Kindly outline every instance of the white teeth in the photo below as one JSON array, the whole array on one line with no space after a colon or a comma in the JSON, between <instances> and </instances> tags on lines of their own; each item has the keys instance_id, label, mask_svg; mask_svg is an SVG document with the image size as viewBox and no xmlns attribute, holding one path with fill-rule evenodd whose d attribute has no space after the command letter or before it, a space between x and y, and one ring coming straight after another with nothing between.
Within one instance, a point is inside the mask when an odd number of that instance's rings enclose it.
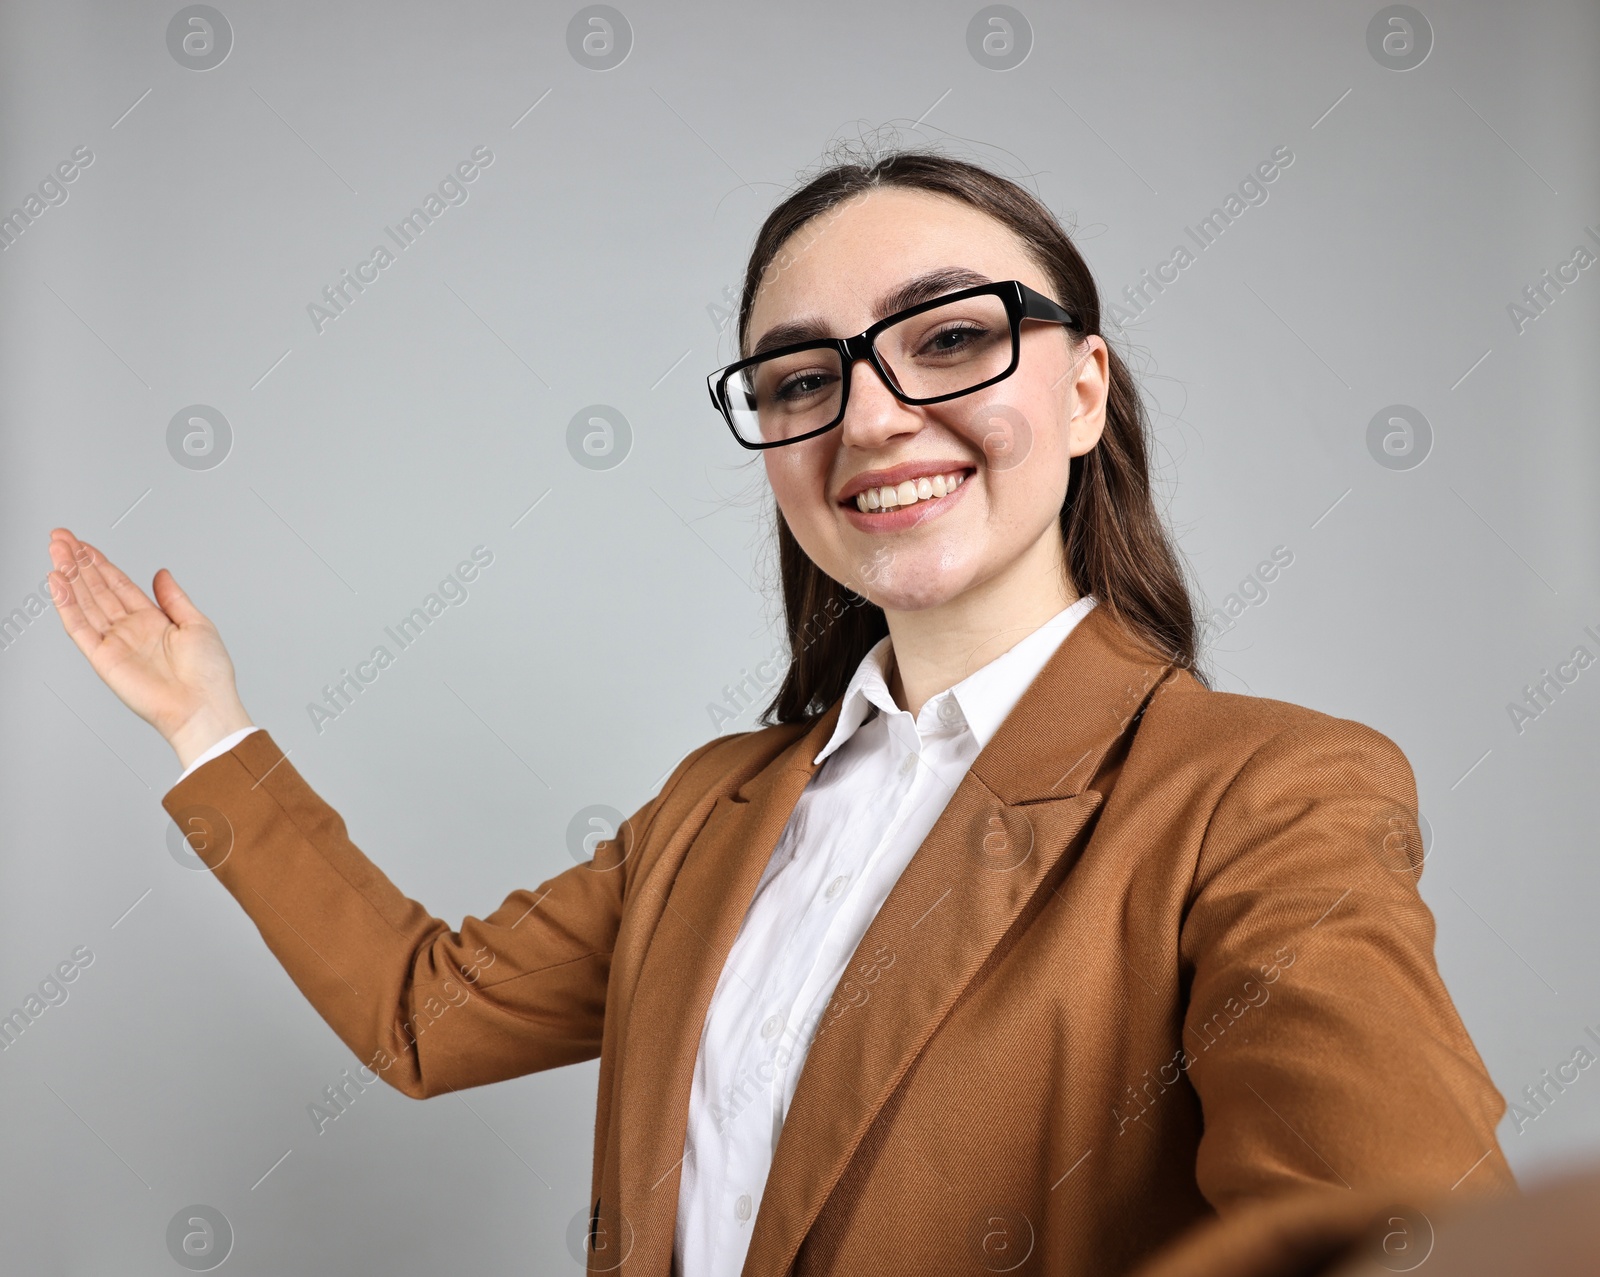
<instances>
[{"instance_id":1,"label":"white teeth","mask_svg":"<svg viewBox=\"0 0 1600 1277\"><path fill-rule=\"evenodd\" d=\"M930 476L891 485L866 489L855 497L856 507L863 512L892 509L922 501L937 499L955 491L965 479L964 471L949 474Z\"/></svg>"}]
</instances>

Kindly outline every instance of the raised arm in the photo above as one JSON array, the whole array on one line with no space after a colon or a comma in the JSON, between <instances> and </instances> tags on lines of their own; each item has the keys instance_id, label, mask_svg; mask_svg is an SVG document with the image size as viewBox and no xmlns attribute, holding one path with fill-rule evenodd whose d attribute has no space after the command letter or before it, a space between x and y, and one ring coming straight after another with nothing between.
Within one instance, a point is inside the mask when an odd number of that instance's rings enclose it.
<instances>
[{"instance_id":1,"label":"raised arm","mask_svg":"<svg viewBox=\"0 0 1600 1277\"><path fill-rule=\"evenodd\" d=\"M155 602L94 548L62 528L51 533L51 591L67 634L114 693L169 741L186 772L162 800L193 849L246 911L287 973L361 1062L404 1093L419 1098L593 1057L600 1052L609 969L633 851L667 796L710 741L685 758L659 793L595 849L594 857L528 890L515 891L486 918L467 917L458 931L403 894L351 841L343 819L306 783L266 730L250 731L221 754L216 747L251 722L236 692L233 665L215 628L163 568L154 578Z\"/></svg>"}]
</instances>

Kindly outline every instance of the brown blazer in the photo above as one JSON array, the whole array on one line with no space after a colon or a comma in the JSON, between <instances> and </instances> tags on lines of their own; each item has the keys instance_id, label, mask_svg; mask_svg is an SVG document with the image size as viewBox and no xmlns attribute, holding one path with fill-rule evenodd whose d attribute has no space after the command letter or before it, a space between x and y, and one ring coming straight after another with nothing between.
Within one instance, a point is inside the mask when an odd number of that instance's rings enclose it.
<instances>
[{"instance_id":1,"label":"brown blazer","mask_svg":"<svg viewBox=\"0 0 1600 1277\"><path fill-rule=\"evenodd\" d=\"M1370 727L1276 700L1208 691L1185 669L1142 652L1102 605L1073 630L976 760L866 932L826 1011L799 1080L753 1228L745 1274L1127 1274L1299 1274L1317 1271L1391 1215L1394 1202L1518 1191L1494 1133L1505 1108L1436 971L1433 917L1421 898L1414 775L1397 745ZM317 1011L358 1057L404 1095L421 1098L601 1056L591 1199L598 1248L590 1272L669 1274L691 1077L706 1009L759 877L838 715L838 702L818 720L717 738L694 750L596 855L452 930L383 875L263 730L173 786L162 802Z\"/></svg>"}]
</instances>

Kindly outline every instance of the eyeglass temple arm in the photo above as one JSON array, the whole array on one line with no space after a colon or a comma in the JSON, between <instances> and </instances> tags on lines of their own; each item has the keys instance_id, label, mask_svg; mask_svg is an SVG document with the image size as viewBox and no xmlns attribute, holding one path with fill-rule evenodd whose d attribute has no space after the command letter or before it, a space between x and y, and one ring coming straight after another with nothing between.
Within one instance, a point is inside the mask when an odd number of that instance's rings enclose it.
<instances>
[{"instance_id":1,"label":"eyeglass temple arm","mask_svg":"<svg viewBox=\"0 0 1600 1277\"><path fill-rule=\"evenodd\" d=\"M1022 291L1024 317L1059 322L1075 330L1081 329L1082 325L1075 315L1060 306L1048 297L1024 285Z\"/></svg>"}]
</instances>

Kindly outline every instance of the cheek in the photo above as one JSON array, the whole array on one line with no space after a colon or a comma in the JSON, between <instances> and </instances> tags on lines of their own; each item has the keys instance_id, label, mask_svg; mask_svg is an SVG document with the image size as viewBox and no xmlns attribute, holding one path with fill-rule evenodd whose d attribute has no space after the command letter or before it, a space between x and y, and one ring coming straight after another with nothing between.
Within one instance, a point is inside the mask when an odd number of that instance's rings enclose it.
<instances>
[{"instance_id":1,"label":"cheek","mask_svg":"<svg viewBox=\"0 0 1600 1277\"><path fill-rule=\"evenodd\" d=\"M1060 482L1064 491L1066 468L1070 461L1062 416L1046 395L1033 388L1019 383L1011 397L989 399L956 424L958 431L982 457L982 467L996 492L1021 493Z\"/></svg>"},{"instance_id":2,"label":"cheek","mask_svg":"<svg viewBox=\"0 0 1600 1277\"><path fill-rule=\"evenodd\" d=\"M817 460L807 454L803 444L764 452L763 458L768 481L778 505L790 527L799 536L801 530L815 524L824 513L825 471Z\"/></svg>"},{"instance_id":3,"label":"cheek","mask_svg":"<svg viewBox=\"0 0 1600 1277\"><path fill-rule=\"evenodd\" d=\"M1009 454L999 454L986 472L985 479L990 492L993 516L998 523L1034 534L1058 516L1067 490L1072 459L1059 432L1046 429L1027 440L1019 430L1012 437L1017 449Z\"/></svg>"}]
</instances>

